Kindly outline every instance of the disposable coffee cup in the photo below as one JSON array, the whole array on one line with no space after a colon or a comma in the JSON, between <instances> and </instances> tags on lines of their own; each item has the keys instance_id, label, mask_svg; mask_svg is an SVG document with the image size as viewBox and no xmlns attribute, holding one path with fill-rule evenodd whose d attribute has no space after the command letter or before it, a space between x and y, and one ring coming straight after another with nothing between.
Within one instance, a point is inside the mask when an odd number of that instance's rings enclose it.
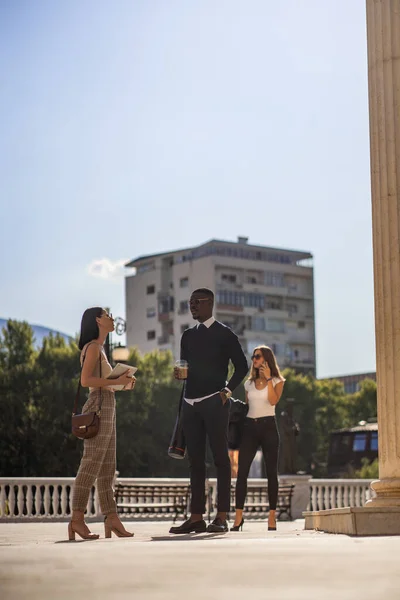
<instances>
[{"instance_id":1,"label":"disposable coffee cup","mask_svg":"<svg viewBox=\"0 0 400 600\"><path fill-rule=\"evenodd\" d=\"M183 380L187 379L188 373L188 365L187 361L183 360L180 360L176 361L175 366L177 369L178 379Z\"/></svg>"}]
</instances>

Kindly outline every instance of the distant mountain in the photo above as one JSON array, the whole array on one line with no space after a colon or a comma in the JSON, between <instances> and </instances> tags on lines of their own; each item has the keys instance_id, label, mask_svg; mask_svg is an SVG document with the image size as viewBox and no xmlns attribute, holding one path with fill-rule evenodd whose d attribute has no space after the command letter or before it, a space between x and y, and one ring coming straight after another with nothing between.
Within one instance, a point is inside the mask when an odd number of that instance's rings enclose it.
<instances>
[{"instance_id":1,"label":"distant mountain","mask_svg":"<svg viewBox=\"0 0 400 600\"><path fill-rule=\"evenodd\" d=\"M67 343L70 341L71 337L66 334L53 330L43 326L37 325L30 325L34 333L34 344L36 348L40 348L42 346L43 338L47 336L51 333L54 335L58 333L60 335L64 338ZM1 337L2 329L6 326L7 320L0 318L0 335Z\"/></svg>"}]
</instances>

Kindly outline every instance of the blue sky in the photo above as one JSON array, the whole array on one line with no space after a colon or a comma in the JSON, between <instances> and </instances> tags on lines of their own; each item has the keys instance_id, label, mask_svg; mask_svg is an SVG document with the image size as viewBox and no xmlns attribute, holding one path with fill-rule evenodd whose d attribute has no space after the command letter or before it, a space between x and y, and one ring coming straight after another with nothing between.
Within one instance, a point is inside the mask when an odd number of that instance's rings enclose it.
<instances>
[{"instance_id":1,"label":"blue sky","mask_svg":"<svg viewBox=\"0 0 400 600\"><path fill-rule=\"evenodd\" d=\"M375 370L365 0L116 0L3 0L0 4L0 194L1 208L0 317L24 319L72 334L78 330L82 312L88 305L108 305L115 314L124 315L123 261L143 254L199 244L214 237L235 241L238 235L248 236L251 243L311 251L314 255L318 377Z\"/></svg>"}]
</instances>

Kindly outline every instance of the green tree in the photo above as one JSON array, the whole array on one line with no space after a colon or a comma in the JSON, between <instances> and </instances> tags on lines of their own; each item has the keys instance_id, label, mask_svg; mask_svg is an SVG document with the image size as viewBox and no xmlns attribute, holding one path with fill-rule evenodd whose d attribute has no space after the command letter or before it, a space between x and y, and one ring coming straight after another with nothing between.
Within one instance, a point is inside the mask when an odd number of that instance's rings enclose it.
<instances>
[{"instance_id":1,"label":"green tree","mask_svg":"<svg viewBox=\"0 0 400 600\"><path fill-rule=\"evenodd\" d=\"M75 476L81 453L81 443L71 435L71 415L80 372L79 357L79 350L75 342L66 343L63 337L51 335L44 339L42 347L37 356L35 364L36 385L30 408L30 420L35 452L31 461L32 469L37 476L44 476L50 473L54 476ZM81 399L81 405L84 400L83 393Z\"/></svg>"},{"instance_id":2,"label":"green tree","mask_svg":"<svg viewBox=\"0 0 400 600\"><path fill-rule=\"evenodd\" d=\"M0 421L0 474L4 476L9 475L21 475L30 474L29 467L30 457L34 450L29 414L35 387L35 378L34 367L35 353L33 345L33 331L27 323L9 320L3 329L0 341L0 409L2 417Z\"/></svg>"},{"instance_id":3,"label":"green tree","mask_svg":"<svg viewBox=\"0 0 400 600\"><path fill-rule=\"evenodd\" d=\"M360 421L366 421L376 419L377 413L377 389L376 382L370 379L366 379L361 382L359 391L347 397L347 404L349 417L353 426Z\"/></svg>"},{"instance_id":4,"label":"green tree","mask_svg":"<svg viewBox=\"0 0 400 600\"><path fill-rule=\"evenodd\" d=\"M175 421L180 395L181 385L173 379L173 358L171 353L155 351L142 357L137 350L133 350L128 363L138 367L136 387L132 392L117 392L117 452L118 470L122 476L152 477L161 476L187 476L187 465L186 460L178 460L170 458L167 453L171 435Z\"/></svg>"},{"instance_id":5,"label":"green tree","mask_svg":"<svg viewBox=\"0 0 400 600\"><path fill-rule=\"evenodd\" d=\"M353 472L350 475L351 478L370 479L379 479L379 463L378 458L371 462L369 462L368 458L364 457L361 462L362 466L360 469Z\"/></svg>"}]
</instances>

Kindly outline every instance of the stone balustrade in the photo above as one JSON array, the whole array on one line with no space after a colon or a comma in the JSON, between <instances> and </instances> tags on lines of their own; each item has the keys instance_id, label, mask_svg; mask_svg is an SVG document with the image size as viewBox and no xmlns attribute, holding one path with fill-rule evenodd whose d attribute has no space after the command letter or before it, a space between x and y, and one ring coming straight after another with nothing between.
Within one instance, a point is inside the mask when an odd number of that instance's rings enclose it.
<instances>
[{"instance_id":1,"label":"stone balustrade","mask_svg":"<svg viewBox=\"0 0 400 600\"><path fill-rule=\"evenodd\" d=\"M361 507L375 495L370 486L372 479L309 479L310 489L310 505L303 510L315 511L346 507Z\"/></svg>"},{"instance_id":2,"label":"stone balustrade","mask_svg":"<svg viewBox=\"0 0 400 600\"><path fill-rule=\"evenodd\" d=\"M0 478L0 521L21 520L66 520L70 518L71 510L71 494L74 478L57 478ZM306 476L284 475L279 478L282 483L295 483L295 493L292 504L292 513L294 518L301 518L302 512L306 510L320 510L350 506L359 507L364 506L366 501L374 497L374 493L369 486L372 480L360 479L310 479ZM174 482L187 483L189 479L153 478L117 478L122 483L135 483L139 485L154 485L154 498L157 499L157 491L163 486ZM92 488L87 508L87 518L92 521L101 518L96 488ZM265 480L257 479L249 479L249 493L252 487L262 485ZM216 498L216 479L210 479L209 484L213 489L213 498Z\"/></svg>"}]
</instances>

